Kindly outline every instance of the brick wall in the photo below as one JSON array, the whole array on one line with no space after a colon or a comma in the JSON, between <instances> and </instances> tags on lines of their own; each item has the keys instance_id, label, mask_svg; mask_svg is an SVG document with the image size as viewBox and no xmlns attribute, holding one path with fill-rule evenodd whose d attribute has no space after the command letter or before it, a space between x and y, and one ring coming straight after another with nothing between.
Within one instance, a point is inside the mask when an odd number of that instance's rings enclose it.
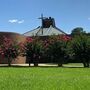
<instances>
[{"instance_id":1,"label":"brick wall","mask_svg":"<svg viewBox=\"0 0 90 90\"><path fill-rule=\"evenodd\" d=\"M17 33L7 32L0 32L0 44L4 43L3 42L3 36L7 37L12 39L12 41L20 42L24 42L26 38L26 37ZM18 56L19 57L15 60L12 60L12 64L22 64L26 63L26 58L24 57ZM8 62L7 58L4 58L0 57L0 64L7 64Z\"/></svg>"}]
</instances>

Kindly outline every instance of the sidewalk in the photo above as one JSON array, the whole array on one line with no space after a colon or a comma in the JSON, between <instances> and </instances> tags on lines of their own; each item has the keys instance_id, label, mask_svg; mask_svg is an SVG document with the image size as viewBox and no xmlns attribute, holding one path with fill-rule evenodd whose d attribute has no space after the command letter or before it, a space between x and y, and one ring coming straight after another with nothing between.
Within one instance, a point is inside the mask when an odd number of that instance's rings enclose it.
<instances>
[{"instance_id":1,"label":"sidewalk","mask_svg":"<svg viewBox=\"0 0 90 90\"><path fill-rule=\"evenodd\" d=\"M68 64L63 64L63 67L77 67L75 68L79 67L77 68L82 67L83 67L83 64L81 63L70 63ZM46 67L50 66L53 67L57 67L59 65L50 63L43 63L45 64L42 63L37 65L40 66L45 67L46 65ZM29 65L29 64L15 64L11 64L11 66L17 66L15 67L20 66L25 66L25 67L29 66ZM1 67L8 66L8 64L0 64ZM30 65L31 66L34 66L34 64L30 64Z\"/></svg>"},{"instance_id":2,"label":"sidewalk","mask_svg":"<svg viewBox=\"0 0 90 90\"><path fill-rule=\"evenodd\" d=\"M38 66L57 66L57 64L38 64ZM29 64L11 64L11 66L29 66ZM0 64L0 66L8 66L8 64ZM34 64L30 64L30 66L34 66Z\"/></svg>"}]
</instances>

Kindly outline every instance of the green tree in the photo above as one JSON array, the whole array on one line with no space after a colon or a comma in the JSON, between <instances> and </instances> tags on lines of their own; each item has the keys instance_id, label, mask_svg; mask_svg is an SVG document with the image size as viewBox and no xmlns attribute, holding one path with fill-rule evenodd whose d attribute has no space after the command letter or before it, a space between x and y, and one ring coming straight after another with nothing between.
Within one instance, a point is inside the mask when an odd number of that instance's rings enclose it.
<instances>
[{"instance_id":1,"label":"green tree","mask_svg":"<svg viewBox=\"0 0 90 90\"><path fill-rule=\"evenodd\" d=\"M19 48L17 43L11 40L13 39L5 37L3 38L3 42L0 48L0 55L7 59L8 61L8 66L11 66L11 63L13 59L17 58L17 57L19 54Z\"/></svg>"},{"instance_id":2,"label":"green tree","mask_svg":"<svg viewBox=\"0 0 90 90\"><path fill-rule=\"evenodd\" d=\"M90 57L90 38L89 38L85 35L80 35L75 37L74 37L72 41L72 46L73 54L76 60L77 58L77 60L80 59L84 66L85 67L89 67Z\"/></svg>"},{"instance_id":3,"label":"green tree","mask_svg":"<svg viewBox=\"0 0 90 90\"><path fill-rule=\"evenodd\" d=\"M59 63L58 64L58 66L62 66L62 65L64 62L65 57L67 56L67 51L66 53L67 47L67 41L70 39L66 36L52 36L54 37L50 37L49 42L47 49L47 53L50 59L54 61L53 62Z\"/></svg>"},{"instance_id":4,"label":"green tree","mask_svg":"<svg viewBox=\"0 0 90 90\"><path fill-rule=\"evenodd\" d=\"M78 28L74 28L71 33L72 38L73 37L77 35L84 34L86 33L83 29L82 27L76 27Z\"/></svg>"},{"instance_id":5,"label":"green tree","mask_svg":"<svg viewBox=\"0 0 90 90\"><path fill-rule=\"evenodd\" d=\"M42 41L37 38L32 39L28 37L25 44L25 55L29 60L29 67L30 65L31 60L34 64L34 66L38 66L38 63L43 53L43 45Z\"/></svg>"}]
</instances>

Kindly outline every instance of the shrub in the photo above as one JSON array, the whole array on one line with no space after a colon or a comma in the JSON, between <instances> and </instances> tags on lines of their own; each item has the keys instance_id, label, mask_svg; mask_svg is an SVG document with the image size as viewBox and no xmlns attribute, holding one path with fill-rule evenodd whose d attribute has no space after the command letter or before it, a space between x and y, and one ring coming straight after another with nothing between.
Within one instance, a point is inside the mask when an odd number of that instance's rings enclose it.
<instances>
[{"instance_id":1,"label":"shrub","mask_svg":"<svg viewBox=\"0 0 90 90\"><path fill-rule=\"evenodd\" d=\"M38 66L39 59L41 58L43 51L43 44L41 40L38 39L40 38L36 38L32 39L31 37L27 37L26 40L26 41L24 45L24 54L29 60L29 65L30 67L30 63L33 62L35 66Z\"/></svg>"},{"instance_id":2,"label":"shrub","mask_svg":"<svg viewBox=\"0 0 90 90\"><path fill-rule=\"evenodd\" d=\"M68 42L71 38L67 36L63 35L60 35L56 36L51 36L47 42L49 43L45 45L47 45L46 51L47 49L47 54L50 59L54 61L52 62L54 62L58 63L58 66L62 66L62 65L64 62L65 57L67 57L67 46Z\"/></svg>"},{"instance_id":3,"label":"shrub","mask_svg":"<svg viewBox=\"0 0 90 90\"><path fill-rule=\"evenodd\" d=\"M80 35L78 36L73 38L72 42L72 46L73 56L76 57L74 58L78 60L79 59L80 59L84 66L85 67L89 67L90 57L90 38L89 38L85 35Z\"/></svg>"},{"instance_id":4,"label":"shrub","mask_svg":"<svg viewBox=\"0 0 90 90\"><path fill-rule=\"evenodd\" d=\"M3 43L0 48L0 54L3 58L7 58L8 62L8 66L11 66L11 63L13 59L17 58L18 54L19 56L19 51L18 44L17 43L12 41L10 38L4 37L3 42Z\"/></svg>"}]
</instances>

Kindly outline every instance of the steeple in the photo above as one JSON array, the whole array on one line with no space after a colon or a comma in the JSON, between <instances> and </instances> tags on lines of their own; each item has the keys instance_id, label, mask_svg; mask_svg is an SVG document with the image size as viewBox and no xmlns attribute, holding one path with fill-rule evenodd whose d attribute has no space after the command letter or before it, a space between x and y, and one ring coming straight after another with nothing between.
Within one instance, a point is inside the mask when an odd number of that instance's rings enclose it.
<instances>
[{"instance_id":1,"label":"steeple","mask_svg":"<svg viewBox=\"0 0 90 90\"><path fill-rule=\"evenodd\" d=\"M27 32L23 34L26 36L47 36L54 35L58 35L63 34L63 35L67 34L60 29L56 27L54 18L50 17L43 17L43 14L40 15L42 16L37 19L41 19L41 25L35 29Z\"/></svg>"},{"instance_id":2,"label":"steeple","mask_svg":"<svg viewBox=\"0 0 90 90\"><path fill-rule=\"evenodd\" d=\"M42 13L41 16L39 19L41 19L41 23L42 23L41 27L44 28L49 28L50 26L55 27L55 22L54 18L50 17L49 18L45 17L44 18Z\"/></svg>"}]
</instances>

